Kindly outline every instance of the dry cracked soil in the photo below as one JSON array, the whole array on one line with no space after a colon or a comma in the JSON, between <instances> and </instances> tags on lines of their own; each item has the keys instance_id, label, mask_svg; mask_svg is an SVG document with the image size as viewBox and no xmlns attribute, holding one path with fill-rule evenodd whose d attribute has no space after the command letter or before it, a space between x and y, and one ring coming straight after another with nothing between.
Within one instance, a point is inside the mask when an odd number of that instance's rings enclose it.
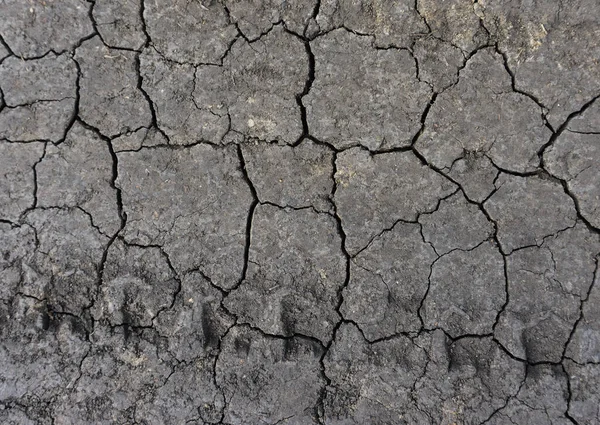
<instances>
[{"instance_id":1,"label":"dry cracked soil","mask_svg":"<svg viewBox=\"0 0 600 425\"><path fill-rule=\"evenodd\" d=\"M0 423L10 425L153 424L303 424L600 425L600 3L595 0L0 0Z\"/></svg>"}]
</instances>

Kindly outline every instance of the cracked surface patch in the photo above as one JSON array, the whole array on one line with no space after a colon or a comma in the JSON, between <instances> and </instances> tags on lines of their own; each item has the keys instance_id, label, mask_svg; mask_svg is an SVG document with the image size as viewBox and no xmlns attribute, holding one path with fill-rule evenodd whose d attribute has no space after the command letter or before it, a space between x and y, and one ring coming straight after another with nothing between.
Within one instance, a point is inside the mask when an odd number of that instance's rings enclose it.
<instances>
[{"instance_id":1,"label":"cracked surface patch","mask_svg":"<svg viewBox=\"0 0 600 425\"><path fill-rule=\"evenodd\" d=\"M0 0L0 364L0 423L14 425L100 425L385 424L600 425L600 127L599 4L594 0L565 2L545 0L172 0Z\"/></svg>"},{"instance_id":2,"label":"cracked surface patch","mask_svg":"<svg viewBox=\"0 0 600 425\"><path fill-rule=\"evenodd\" d=\"M378 50L373 47L373 37L356 35L344 29L338 29L318 38L313 44L315 60L315 79L311 89L305 99L309 132L315 137L340 149L351 146L361 145L371 150L408 146L420 127L421 116L431 94L431 90L426 83L419 82L414 61L409 51L396 49Z\"/></svg>"}]
</instances>

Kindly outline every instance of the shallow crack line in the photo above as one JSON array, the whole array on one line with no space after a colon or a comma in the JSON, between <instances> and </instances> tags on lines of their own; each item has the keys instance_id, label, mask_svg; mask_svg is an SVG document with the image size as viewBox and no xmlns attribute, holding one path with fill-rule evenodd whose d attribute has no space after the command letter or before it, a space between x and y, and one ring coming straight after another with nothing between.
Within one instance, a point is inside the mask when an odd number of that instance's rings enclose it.
<instances>
[{"instance_id":1,"label":"shallow crack line","mask_svg":"<svg viewBox=\"0 0 600 425\"><path fill-rule=\"evenodd\" d=\"M439 255L431 243L425 239L422 233L422 226L419 220L422 215L429 215L435 213L440 207L442 202L453 196L461 190L458 186L453 192L438 199L436 204L432 210L418 211L415 219L413 220L399 218L390 226L382 230L371 238L365 246L360 249L350 257L354 259L361 253L370 247L375 240L379 239L382 235L391 231L400 223L409 224L418 224L420 227L420 232L424 242L431 245L436 255ZM460 249L456 248L450 251L450 252Z\"/></svg>"},{"instance_id":2,"label":"shallow crack line","mask_svg":"<svg viewBox=\"0 0 600 425\"><path fill-rule=\"evenodd\" d=\"M77 99L72 96L66 96L59 99L36 99L30 102L20 104L12 105L14 104L9 104L5 102L3 108L12 109L32 107L32 106L40 103L44 103L61 102L68 99ZM0 88L0 96L3 94Z\"/></svg>"},{"instance_id":3,"label":"shallow crack line","mask_svg":"<svg viewBox=\"0 0 600 425\"><path fill-rule=\"evenodd\" d=\"M214 356L212 376L215 387L220 393L223 400L223 407L220 413L220 418L218 423L222 425L225 418L225 413L228 407L228 401L225 395L225 391L219 384L216 378L217 372L217 364L219 360L220 356L222 352L222 341L226 338L229 333L236 325L235 322L230 325L220 337L217 344L217 352L215 356ZM221 305L224 303L221 299Z\"/></svg>"},{"instance_id":4,"label":"shallow crack line","mask_svg":"<svg viewBox=\"0 0 600 425\"><path fill-rule=\"evenodd\" d=\"M566 357L566 354L570 344L579 324L584 317L583 309L586 302L588 301L595 284L598 277L598 271L600 267L600 254L597 254L595 261L595 266L594 271L590 285L585 295L585 297L580 300L579 311L579 315L574 324L571 330L568 338L563 348L561 358L563 361Z\"/></svg>"}]
</instances>

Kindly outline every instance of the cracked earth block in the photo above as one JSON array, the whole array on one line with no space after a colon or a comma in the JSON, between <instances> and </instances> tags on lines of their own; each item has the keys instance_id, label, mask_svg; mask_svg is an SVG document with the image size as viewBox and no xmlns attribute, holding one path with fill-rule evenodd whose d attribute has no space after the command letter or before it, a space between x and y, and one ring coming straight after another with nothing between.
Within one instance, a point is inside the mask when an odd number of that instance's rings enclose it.
<instances>
[{"instance_id":1,"label":"cracked earth block","mask_svg":"<svg viewBox=\"0 0 600 425\"><path fill-rule=\"evenodd\" d=\"M565 359L565 368L570 380L570 400L568 414L579 423L589 421L594 424L600 423L600 365L592 363L581 365Z\"/></svg>"},{"instance_id":2,"label":"cracked earth block","mask_svg":"<svg viewBox=\"0 0 600 425\"><path fill-rule=\"evenodd\" d=\"M232 288L242 277L246 236L247 218L252 200L251 192L242 174L237 153L234 147L219 148L203 144L184 148L170 148L166 147L143 149L139 152L118 153L118 186L122 189L123 208L127 216L127 223L121 235L129 242L144 245L162 245L178 273L198 269L210 277L215 284L224 288Z\"/></svg>"},{"instance_id":3,"label":"cracked earth block","mask_svg":"<svg viewBox=\"0 0 600 425\"><path fill-rule=\"evenodd\" d=\"M508 398L516 393L524 376L524 366L508 356L489 338L464 338L454 342L449 341L440 330L411 339L402 335L368 345L354 325L344 324L338 330L336 339L324 360L326 374L332 382L326 387L325 412L325 422L331 424L361 424L376 421L383 423L429 424L452 423L481 423L498 409L505 405Z\"/></svg>"},{"instance_id":4,"label":"cracked earth block","mask_svg":"<svg viewBox=\"0 0 600 425\"><path fill-rule=\"evenodd\" d=\"M142 93L137 87L138 77L136 66L137 54L129 51L110 49L105 46L97 36L81 44L77 51L75 58L81 69L79 115L85 122L99 129L101 133L107 136L114 136L127 131L132 131L144 126L149 126L152 118L148 103Z\"/></svg>"},{"instance_id":5,"label":"cracked earth block","mask_svg":"<svg viewBox=\"0 0 600 425\"><path fill-rule=\"evenodd\" d=\"M399 423L410 410L412 392L416 383L425 372L428 362L427 351L416 342L402 335L372 344L366 342L358 329L353 324L342 324L336 334L336 338L324 359L325 375L330 379L325 391L324 410L325 424Z\"/></svg>"},{"instance_id":6,"label":"cracked earth block","mask_svg":"<svg viewBox=\"0 0 600 425\"><path fill-rule=\"evenodd\" d=\"M577 200L580 213L589 223L597 228L600 228L600 174L598 170L600 166L600 102L597 101L581 115L572 120L564 131L545 152L544 159L547 170L553 175L565 181L570 191Z\"/></svg>"},{"instance_id":7,"label":"cracked earth block","mask_svg":"<svg viewBox=\"0 0 600 425\"><path fill-rule=\"evenodd\" d=\"M0 218L6 220L16 222L24 211L35 203L35 183L34 166L42 157L44 150L44 144L40 143L23 144L0 141L0 157L2 173L3 177L0 181Z\"/></svg>"},{"instance_id":8,"label":"cracked earth block","mask_svg":"<svg viewBox=\"0 0 600 425\"><path fill-rule=\"evenodd\" d=\"M201 66L196 69L193 97L196 108L220 115L227 113L230 120L230 129L249 137L268 141L277 140L289 143L295 143L302 134L301 112L296 97L304 91L309 72L308 58L305 47L299 38L286 32L282 26L277 26L273 30L256 42L250 43L241 38L234 43L221 68L217 67Z\"/></svg>"},{"instance_id":9,"label":"cracked earth block","mask_svg":"<svg viewBox=\"0 0 600 425\"><path fill-rule=\"evenodd\" d=\"M442 1L434 0L416 0L416 5L422 18L427 22L428 26L431 30L431 36L438 38L457 47L467 54L472 52L477 48L486 44L488 36L486 29L481 24L480 19L476 12L473 0L446 0Z\"/></svg>"},{"instance_id":10,"label":"cracked earth block","mask_svg":"<svg viewBox=\"0 0 600 425\"><path fill-rule=\"evenodd\" d=\"M537 99L548 109L547 118L551 126L556 130L571 113L578 110L600 92L600 67L597 62L600 52L600 45L596 42L598 35L598 26L596 17L600 11L600 6L596 0L577 0L570 2L568 7L562 7L562 3L549 0L530 1L518 0L504 0L498 1L482 0L477 3L478 14L507 58L508 65L515 77L515 87Z\"/></svg>"},{"instance_id":11,"label":"cracked earth block","mask_svg":"<svg viewBox=\"0 0 600 425\"><path fill-rule=\"evenodd\" d=\"M176 144L190 144L200 139L219 144L228 131L233 131L248 137L269 141L278 140L288 143L295 143L302 134L301 112L295 97L303 92L308 76L308 58L302 41L295 36L288 33L279 26L259 40L250 44L241 38L234 43L222 66L178 64L170 62L151 52L143 54L141 58L141 69L144 88L153 99L157 115L158 124Z\"/></svg>"},{"instance_id":12,"label":"cracked earth block","mask_svg":"<svg viewBox=\"0 0 600 425\"><path fill-rule=\"evenodd\" d=\"M432 244L438 254L442 255L456 249L468 251L479 245L494 234L494 226L476 204L469 203L462 194L459 192L441 201L437 210L429 214L421 214L418 221L422 226L422 232L424 240Z\"/></svg>"},{"instance_id":13,"label":"cracked earth block","mask_svg":"<svg viewBox=\"0 0 600 425\"><path fill-rule=\"evenodd\" d=\"M233 319L222 307L223 294L215 287L199 272L192 272L185 275L181 280L181 288L175 297L172 308L166 309L155 319L155 326L158 332L168 339L168 351L180 362L191 364L195 359L202 358L210 362L219 352L219 342L228 329L233 325Z\"/></svg>"},{"instance_id":14,"label":"cracked earth block","mask_svg":"<svg viewBox=\"0 0 600 425\"><path fill-rule=\"evenodd\" d=\"M433 37L424 37L416 40L413 50L413 53L419 65L419 79L430 84L435 92L440 92L457 83L459 71L466 59L460 49L450 44Z\"/></svg>"},{"instance_id":15,"label":"cracked earth block","mask_svg":"<svg viewBox=\"0 0 600 425\"><path fill-rule=\"evenodd\" d=\"M76 207L81 208L91 215L94 224L105 234L111 236L119 230L121 224L117 204L117 191L112 187L113 171L113 162L107 141L103 140L92 131L85 128L80 123L75 123L69 132L64 142L60 145L48 144L44 157L36 167L37 175L37 206L42 207ZM80 170L87 170L83 174Z\"/></svg>"},{"instance_id":16,"label":"cracked earth block","mask_svg":"<svg viewBox=\"0 0 600 425\"><path fill-rule=\"evenodd\" d=\"M78 209L52 209L37 209L27 214L25 222L35 229L37 241L35 252L31 253L29 260L30 269L21 289L23 294L46 300L53 310L79 315L93 303L97 288L98 276L97 272L100 266L103 254L109 238L101 234L92 224L90 216Z\"/></svg>"},{"instance_id":17,"label":"cracked earth block","mask_svg":"<svg viewBox=\"0 0 600 425\"><path fill-rule=\"evenodd\" d=\"M499 318L494 334L510 353L520 358L535 362L545 361L552 362L559 362L581 313L581 301L585 299L593 282L596 268L596 255L600 250L600 239L581 223L574 227L547 238L540 247L529 247L513 252L507 259L507 270L509 301Z\"/></svg>"},{"instance_id":18,"label":"cracked earth block","mask_svg":"<svg viewBox=\"0 0 600 425\"><path fill-rule=\"evenodd\" d=\"M195 77L195 67L188 64L180 64L163 59L154 49L148 48L140 56L140 72L142 79L142 87L152 101L158 126L174 145L185 145L192 144L199 140L207 140L215 143L219 142L228 131L229 123L226 111L220 103L211 108L205 109L199 108L195 105L193 94L196 82ZM210 68L215 75L219 75L220 69Z\"/></svg>"},{"instance_id":19,"label":"cracked earth block","mask_svg":"<svg viewBox=\"0 0 600 425\"><path fill-rule=\"evenodd\" d=\"M356 35L344 29L337 29L319 38L310 44L315 57L315 78L310 91L303 99L306 111L309 130L311 135L340 149L360 144L371 150L377 150L409 146L413 137L421 128L421 116L431 97L431 90L427 84L418 81L415 62L407 50L391 49L378 50L373 47L373 37Z\"/></svg>"},{"instance_id":20,"label":"cracked earth block","mask_svg":"<svg viewBox=\"0 0 600 425\"><path fill-rule=\"evenodd\" d=\"M466 152L464 156L454 162L447 173L447 175L460 185L466 196L469 200L482 203L495 191L494 183L500 171L492 164L488 157L479 152Z\"/></svg>"},{"instance_id":21,"label":"cracked earth block","mask_svg":"<svg viewBox=\"0 0 600 425\"><path fill-rule=\"evenodd\" d=\"M0 86L6 106L0 112L0 137L15 141L49 140L55 142L62 140L75 112L77 90L76 86L78 70L74 61L66 54L57 56L52 52L42 58L34 61L24 61L16 57L9 57L0 64Z\"/></svg>"},{"instance_id":22,"label":"cracked earth block","mask_svg":"<svg viewBox=\"0 0 600 425\"><path fill-rule=\"evenodd\" d=\"M0 223L0 238L3 242L0 248L0 280L2 284L0 287L0 299L4 304L8 306L17 293L23 292L22 285L28 280L30 268L28 258L31 252L35 251L35 235L34 230L31 226L24 225L20 227L15 227L6 223Z\"/></svg>"},{"instance_id":23,"label":"cracked earth block","mask_svg":"<svg viewBox=\"0 0 600 425\"><path fill-rule=\"evenodd\" d=\"M141 332L124 330L120 328L111 328L97 325L90 337L91 347L86 356L80 364L81 375L58 400L53 413L57 423L71 424L92 422L102 424L135 422L137 407L152 398L157 388L165 384L172 371L168 356L161 352L158 336L148 330Z\"/></svg>"},{"instance_id":24,"label":"cracked earth block","mask_svg":"<svg viewBox=\"0 0 600 425\"><path fill-rule=\"evenodd\" d=\"M71 49L77 46L81 40L93 34L93 26L88 16L91 3L82 0L40 1L2 0L0 4L0 33L11 50L20 58L31 58L40 57L51 51L58 53Z\"/></svg>"},{"instance_id":25,"label":"cracked earth block","mask_svg":"<svg viewBox=\"0 0 600 425\"><path fill-rule=\"evenodd\" d=\"M141 3L145 0L96 0L93 5L92 15L96 25L97 30L104 41L110 47L138 50L142 48L146 41L143 24L140 13Z\"/></svg>"},{"instance_id":26,"label":"cracked earth block","mask_svg":"<svg viewBox=\"0 0 600 425\"><path fill-rule=\"evenodd\" d=\"M428 167L422 164L416 156L410 152L396 152L374 155L360 148L352 148L337 155L336 165L337 169L335 176L336 188L334 199L346 236L346 248L352 256L368 245L372 239L386 229L390 229L398 220L415 221L420 213L436 210L440 199L453 193L456 189L455 185Z\"/></svg>"},{"instance_id":27,"label":"cracked earth block","mask_svg":"<svg viewBox=\"0 0 600 425\"><path fill-rule=\"evenodd\" d=\"M224 338L221 344L221 352L216 363L216 383L222 389L227 403L224 413L224 422L234 425L267 421L272 422L283 422L293 425L316 423L314 408L325 380L321 374L319 361L323 348L317 343L301 338L295 338L283 340L265 336L258 332L244 327L234 327Z\"/></svg>"},{"instance_id":28,"label":"cracked earth block","mask_svg":"<svg viewBox=\"0 0 600 425\"><path fill-rule=\"evenodd\" d=\"M464 335L483 335L491 333L497 316L506 301L504 267L503 256L492 242L486 242L470 251L455 250L443 256L433 264L430 279L430 287L422 307L422 314L425 326L430 329L439 328L444 330L452 337L458 337Z\"/></svg>"},{"instance_id":29,"label":"cracked earth block","mask_svg":"<svg viewBox=\"0 0 600 425\"><path fill-rule=\"evenodd\" d=\"M0 370L0 400L14 400L32 398L42 403L48 403L62 394L65 388L77 380L80 374L79 366L89 350L90 343L86 341L85 328L78 318L68 316L55 321L48 321L48 306L44 301L18 294L10 304L0 303L0 316L3 323L11 323L10 327L4 325L0 331L0 360L4 366ZM22 349L25 344L29 347L26 351Z\"/></svg>"},{"instance_id":30,"label":"cracked earth block","mask_svg":"<svg viewBox=\"0 0 600 425\"><path fill-rule=\"evenodd\" d=\"M539 164L538 152L550 137L552 133L544 124L541 109L528 97L512 91L510 75L505 70L502 57L490 49L485 49L474 55L461 72L458 83L437 97L428 115L424 132L416 143L417 150L433 165L441 169L450 168L456 160L464 156L466 152L482 153L488 156L493 163L503 169L518 172L526 172L535 170Z\"/></svg>"},{"instance_id":31,"label":"cracked earth block","mask_svg":"<svg viewBox=\"0 0 600 425\"><path fill-rule=\"evenodd\" d=\"M166 2L159 0L144 0L144 16L149 36L154 47L166 60L180 63L197 64L219 64L235 38L237 34L236 28L229 20L225 7L219 2L207 2L180 0Z\"/></svg>"},{"instance_id":32,"label":"cracked earth block","mask_svg":"<svg viewBox=\"0 0 600 425\"><path fill-rule=\"evenodd\" d=\"M226 298L225 304L229 310L237 316L241 323L248 323L268 333L292 337L296 333L313 337L325 343L329 340L333 328L339 317L335 309L338 302L337 293L344 283L346 260L341 249L341 240L334 218L326 214L318 214L309 209L298 210L284 209L267 205L256 207L252 222L251 242L246 277L242 284Z\"/></svg>"},{"instance_id":33,"label":"cracked earth block","mask_svg":"<svg viewBox=\"0 0 600 425\"><path fill-rule=\"evenodd\" d=\"M159 248L153 247L145 248L134 246L127 246L117 239L108 250L102 276L102 281L97 300L92 310L94 316L96 320L106 319L112 326L124 325L139 326L152 326L154 320L160 312L169 308L173 302L179 286L174 273L170 268L167 260Z\"/></svg>"},{"instance_id":34,"label":"cracked earth block","mask_svg":"<svg viewBox=\"0 0 600 425\"><path fill-rule=\"evenodd\" d=\"M568 386L568 378L560 365L528 365L526 378L515 397L508 400L507 404L494 413L486 423L492 425L515 424L537 424L566 425L572 423L563 415L567 410Z\"/></svg>"},{"instance_id":35,"label":"cracked earth block","mask_svg":"<svg viewBox=\"0 0 600 425\"><path fill-rule=\"evenodd\" d=\"M429 351L431 358L428 364L426 373L416 385L416 411L412 414L416 419L407 421L411 423L439 424L444 423L482 423L496 411L505 405L508 399L516 394L525 376L525 365L507 355L490 337L480 338L466 337L451 343L440 331L434 333Z\"/></svg>"},{"instance_id":36,"label":"cracked earth block","mask_svg":"<svg viewBox=\"0 0 600 425\"><path fill-rule=\"evenodd\" d=\"M574 332L571 336L569 342L566 352L566 356L581 364L586 363L600 363L600 285L597 265L595 272L594 279L590 291L581 308L581 319L577 324Z\"/></svg>"},{"instance_id":37,"label":"cracked earth block","mask_svg":"<svg viewBox=\"0 0 600 425\"><path fill-rule=\"evenodd\" d=\"M301 144L293 148L289 146L260 143L243 145L242 149L249 177L256 189L260 201L273 203L280 206L296 208L313 207L317 210L325 212L331 210L330 195L333 188L332 170L333 152L328 148L305 139Z\"/></svg>"},{"instance_id":38,"label":"cracked earth block","mask_svg":"<svg viewBox=\"0 0 600 425\"><path fill-rule=\"evenodd\" d=\"M371 244L353 258L350 267L350 277L348 285L343 292L343 303L340 311L346 319L352 320L360 326L366 337L370 340L392 336L400 332L417 332L421 326L418 314L419 306L427 291L431 265L437 257L432 247L423 241L418 224L400 222L396 224L392 230L385 232L373 240Z\"/></svg>"},{"instance_id":39,"label":"cracked earth block","mask_svg":"<svg viewBox=\"0 0 600 425\"><path fill-rule=\"evenodd\" d=\"M498 233L498 240L504 253L509 253L516 249L532 245L540 245L545 238L567 228L574 226L576 219L576 212L574 202L563 190L559 182L544 176L519 177L507 174L502 174L495 183L497 191L485 202L484 207L493 221L497 223Z\"/></svg>"}]
</instances>

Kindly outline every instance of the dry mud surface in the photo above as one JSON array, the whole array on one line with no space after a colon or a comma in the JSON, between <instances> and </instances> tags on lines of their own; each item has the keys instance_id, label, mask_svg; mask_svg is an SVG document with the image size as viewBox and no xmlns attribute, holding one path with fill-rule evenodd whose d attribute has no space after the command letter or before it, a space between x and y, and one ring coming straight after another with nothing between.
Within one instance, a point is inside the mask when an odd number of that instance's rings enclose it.
<instances>
[{"instance_id":1,"label":"dry mud surface","mask_svg":"<svg viewBox=\"0 0 600 425\"><path fill-rule=\"evenodd\" d=\"M0 424L91 424L445 424L600 424L600 3L596 0L53 0L0 0Z\"/></svg>"}]
</instances>

